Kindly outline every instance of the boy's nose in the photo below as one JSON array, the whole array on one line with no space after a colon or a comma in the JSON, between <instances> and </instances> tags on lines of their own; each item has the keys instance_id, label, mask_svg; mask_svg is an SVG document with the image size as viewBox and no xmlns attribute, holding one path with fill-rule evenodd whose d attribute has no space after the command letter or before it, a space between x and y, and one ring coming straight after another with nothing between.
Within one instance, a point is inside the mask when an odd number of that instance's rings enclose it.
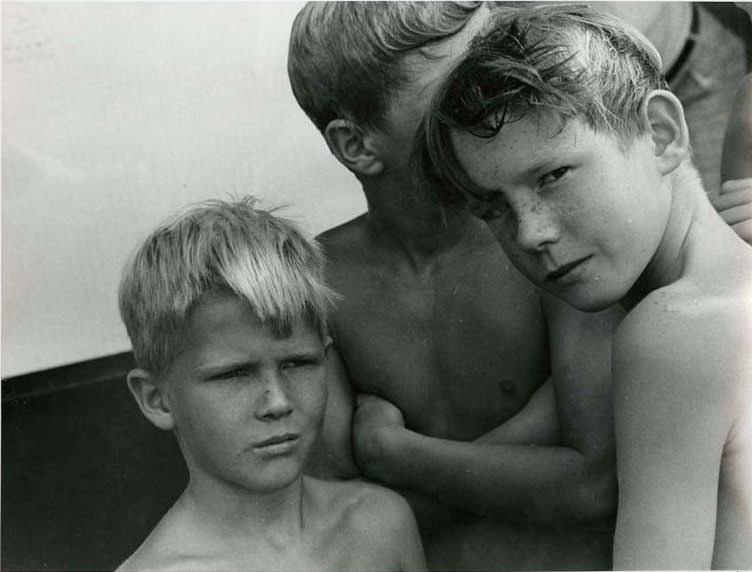
<instances>
[{"instance_id":1,"label":"boy's nose","mask_svg":"<svg viewBox=\"0 0 752 572\"><path fill-rule=\"evenodd\" d=\"M516 240L521 249L530 252L540 252L548 245L555 242L559 239L559 229L554 217L547 206L540 200L531 199L517 209L518 218Z\"/></svg>"},{"instance_id":2,"label":"boy's nose","mask_svg":"<svg viewBox=\"0 0 752 572\"><path fill-rule=\"evenodd\" d=\"M257 412L257 416L263 419L269 420L280 419L290 414L293 410L292 404L289 398L287 391L286 383L277 372L269 375L267 378L264 391L261 397Z\"/></svg>"}]
</instances>

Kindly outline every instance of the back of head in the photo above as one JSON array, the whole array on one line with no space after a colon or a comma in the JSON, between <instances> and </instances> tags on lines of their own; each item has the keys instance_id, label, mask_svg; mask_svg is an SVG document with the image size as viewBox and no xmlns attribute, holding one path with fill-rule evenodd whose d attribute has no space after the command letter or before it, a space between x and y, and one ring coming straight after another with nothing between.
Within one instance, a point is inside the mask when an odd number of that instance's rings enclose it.
<instances>
[{"instance_id":1,"label":"back of head","mask_svg":"<svg viewBox=\"0 0 752 572\"><path fill-rule=\"evenodd\" d=\"M288 56L288 72L294 94L301 106L322 133L330 121L339 118L348 119L360 126L369 128L378 127L385 112L387 97L405 81L399 60L407 53L451 36L463 27L480 3L476 2L333 2L309 2L300 12L293 23Z\"/></svg>"},{"instance_id":2,"label":"back of head","mask_svg":"<svg viewBox=\"0 0 752 572\"><path fill-rule=\"evenodd\" d=\"M290 222L255 207L255 199L247 197L234 202L212 200L192 207L152 232L125 267L119 290L119 308L131 340L137 365L157 376L166 372L179 347L189 322L192 310L207 293L227 292L243 300L262 322L270 324L283 334L288 332L297 319L306 319L324 331L326 312L333 295L323 282L323 255L317 243L308 239Z\"/></svg>"},{"instance_id":3,"label":"back of head","mask_svg":"<svg viewBox=\"0 0 752 572\"><path fill-rule=\"evenodd\" d=\"M556 4L528 7L502 7L497 9L483 32L474 39L465 55L438 90L430 108L416 149L417 159L423 174L442 181L445 188L473 186L457 165L449 134L451 130L465 130L479 137L495 137L506 124L531 115L546 121L584 120L593 130L612 134L625 144L646 131L647 127L640 113L643 101L652 90L667 88L661 74L660 55L645 37L631 26L610 15L582 6ZM444 198L452 202L457 193L448 193Z\"/></svg>"}]
</instances>

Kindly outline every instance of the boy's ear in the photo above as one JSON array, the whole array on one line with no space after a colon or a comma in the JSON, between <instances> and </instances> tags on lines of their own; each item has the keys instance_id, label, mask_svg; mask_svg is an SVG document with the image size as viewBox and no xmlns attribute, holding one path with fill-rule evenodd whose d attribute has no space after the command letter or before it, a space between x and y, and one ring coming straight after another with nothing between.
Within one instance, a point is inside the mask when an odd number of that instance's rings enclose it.
<instances>
[{"instance_id":1,"label":"boy's ear","mask_svg":"<svg viewBox=\"0 0 752 572\"><path fill-rule=\"evenodd\" d=\"M130 371L127 376L127 386L145 417L160 429L173 430L175 423L170 408L167 393L166 381L160 384L149 372L138 368Z\"/></svg>"},{"instance_id":2,"label":"boy's ear","mask_svg":"<svg viewBox=\"0 0 752 572\"><path fill-rule=\"evenodd\" d=\"M324 137L330 150L343 165L358 175L371 176L380 174L384 167L383 160L379 154L372 136L349 120L340 118L331 121L324 130Z\"/></svg>"},{"instance_id":3,"label":"boy's ear","mask_svg":"<svg viewBox=\"0 0 752 572\"><path fill-rule=\"evenodd\" d=\"M665 90L655 90L646 97L643 110L646 115L650 133L654 146L654 152L659 162L662 174L668 174L678 167L689 154L690 147L689 134L682 105L674 94Z\"/></svg>"}]
</instances>

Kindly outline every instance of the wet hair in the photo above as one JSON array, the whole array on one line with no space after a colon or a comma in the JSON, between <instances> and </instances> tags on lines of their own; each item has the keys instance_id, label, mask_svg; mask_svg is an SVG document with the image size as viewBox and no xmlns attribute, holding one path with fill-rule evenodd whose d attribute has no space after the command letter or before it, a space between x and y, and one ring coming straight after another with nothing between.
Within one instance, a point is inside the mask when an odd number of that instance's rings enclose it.
<instances>
[{"instance_id":1,"label":"wet hair","mask_svg":"<svg viewBox=\"0 0 752 572\"><path fill-rule=\"evenodd\" d=\"M318 244L307 237L291 222L255 207L257 201L251 196L235 201L210 200L193 206L161 225L151 233L125 266L119 289L119 309L132 344L137 365L158 377L166 373L180 347L194 308L210 293L229 293L244 301L262 322L273 326L280 335L289 335L296 320L303 319L317 327L323 336L326 328L326 313L334 296L323 281L324 256Z\"/></svg>"},{"instance_id":2,"label":"wet hair","mask_svg":"<svg viewBox=\"0 0 752 572\"><path fill-rule=\"evenodd\" d=\"M297 15L292 27L287 66L293 92L299 104L322 133L331 121L338 118L348 119L363 128L378 128L385 115L388 98L406 81L400 60L408 53L445 39L460 31L474 13L480 2L360 2L309 2Z\"/></svg>"},{"instance_id":3,"label":"wet hair","mask_svg":"<svg viewBox=\"0 0 752 572\"><path fill-rule=\"evenodd\" d=\"M492 138L499 134L504 125L529 116L563 126L567 120L575 118L585 121L594 131L611 133L625 146L648 129L639 112L646 97L652 90L668 88L661 74L660 56L650 42L633 27L610 15L582 6L556 4L527 7L500 7L495 10L483 32L474 38L465 54L438 89L422 125L418 130L414 158L419 178L431 181L445 204L461 204L464 200L461 189L478 190L462 169L455 155L450 133L455 130L468 132L477 137Z\"/></svg>"}]
</instances>

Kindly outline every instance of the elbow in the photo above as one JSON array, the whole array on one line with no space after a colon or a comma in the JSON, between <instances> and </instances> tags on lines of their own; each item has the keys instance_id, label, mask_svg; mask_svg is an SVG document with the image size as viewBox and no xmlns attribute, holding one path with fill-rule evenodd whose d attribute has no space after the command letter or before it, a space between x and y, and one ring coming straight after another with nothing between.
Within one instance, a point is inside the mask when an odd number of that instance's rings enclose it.
<instances>
[{"instance_id":1,"label":"elbow","mask_svg":"<svg viewBox=\"0 0 752 572\"><path fill-rule=\"evenodd\" d=\"M355 442L355 465L362 475L370 479L389 486L397 486L395 471L396 465L393 461L395 449L399 440L398 431L388 425L371 431L367 436L361 435Z\"/></svg>"}]
</instances>

